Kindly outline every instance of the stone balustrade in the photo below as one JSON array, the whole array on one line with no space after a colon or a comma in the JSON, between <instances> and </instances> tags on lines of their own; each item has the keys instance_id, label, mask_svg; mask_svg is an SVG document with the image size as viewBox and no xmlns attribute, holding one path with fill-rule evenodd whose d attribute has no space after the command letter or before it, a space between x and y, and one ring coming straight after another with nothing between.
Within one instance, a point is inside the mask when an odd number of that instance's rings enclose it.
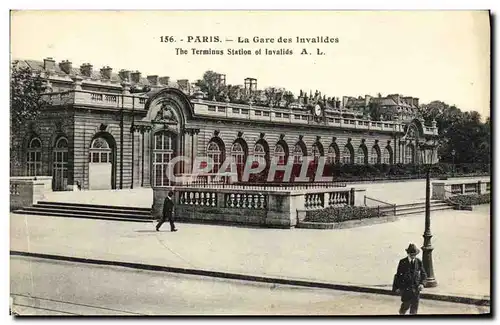
<instances>
[{"instance_id":1,"label":"stone balustrade","mask_svg":"<svg viewBox=\"0 0 500 325\"><path fill-rule=\"evenodd\" d=\"M10 210L13 210L31 206L41 200L45 199L47 194L52 192L52 176L38 176L36 177L10 177Z\"/></svg>"},{"instance_id":2,"label":"stone balustrade","mask_svg":"<svg viewBox=\"0 0 500 325\"><path fill-rule=\"evenodd\" d=\"M145 109L146 97L142 97L130 95L125 95L114 93L110 93L96 92L84 90L72 90L66 92L46 94L44 97L53 105L83 104L84 105L97 105L100 107L119 108L140 110Z\"/></svg>"},{"instance_id":3,"label":"stone balustrade","mask_svg":"<svg viewBox=\"0 0 500 325\"><path fill-rule=\"evenodd\" d=\"M463 179L457 180L451 179L444 181L436 181L432 182L432 194L431 198L435 200L444 200L450 197L459 195L476 194L481 194L490 193L491 185L491 181L490 177L479 177L481 178Z\"/></svg>"},{"instance_id":4,"label":"stone balustrade","mask_svg":"<svg viewBox=\"0 0 500 325\"><path fill-rule=\"evenodd\" d=\"M297 224L298 218L298 211L308 211L333 206L338 207L348 205L363 205L363 189L356 189L352 187L343 187L296 189L288 189L268 187L250 188L234 185L225 188L216 186L212 188L207 186L197 188L192 185L175 187L174 191L175 213L177 220L192 221L202 221L256 225L266 227L291 228ZM153 216L158 218L161 214L165 197L172 188L153 188Z\"/></svg>"}]
</instances>

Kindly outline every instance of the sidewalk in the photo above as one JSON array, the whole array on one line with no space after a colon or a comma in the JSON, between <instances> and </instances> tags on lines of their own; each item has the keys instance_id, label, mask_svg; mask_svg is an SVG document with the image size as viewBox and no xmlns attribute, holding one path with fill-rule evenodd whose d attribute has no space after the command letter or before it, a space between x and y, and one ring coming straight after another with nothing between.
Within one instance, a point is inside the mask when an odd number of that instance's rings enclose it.
<instances>
[{"instance_id":1,"label":"sidewalk","mask_svg":"<svg viewBox=\"0 0 500 325\"><path fill-rule=\"evenodd\" d=\"M181 268L201 269L209 271L228 272L250 275L390 289L398 260L405 257L405 249L411 241L421 246L424 223L423 214L405 217L395 222L351 229L325 230L291 229L292 230L250 228L178 223L179 232L170 233L167 225L159 232L154 231L154 223L135 223L49 217L11 214L11 250L133 263L139 263ZM489 298L490 284L490 228L489 205L474 207L474 212L446 210L432 213L433 253L434 266L438 287L425 289L426 293L449 295L476 298Z\"/></svg>"}]
</instances>

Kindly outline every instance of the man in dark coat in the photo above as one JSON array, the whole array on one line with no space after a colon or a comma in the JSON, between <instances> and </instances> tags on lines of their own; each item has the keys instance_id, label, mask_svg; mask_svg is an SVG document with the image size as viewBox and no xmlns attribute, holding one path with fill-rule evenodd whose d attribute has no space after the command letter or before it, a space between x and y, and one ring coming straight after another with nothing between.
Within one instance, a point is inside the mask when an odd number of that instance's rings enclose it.
<instances>
[{"instance_id":1,"label":"man in dark coat","mask_svg":"<svg viewBox=\"0 0 500 325\"><path fill-rule=\"evenodd\" d=\"M425 270L424 270L422 261L416 257L419 253L419 249L414 244L410 244L406 251L408 256L400 260L398 266L396 275L394 276L393 289L394 292L401 294L401 299L402 303L399 312L400 315L404 315L410 308L410 314L417 314L418 309L420 292L424 288L424 284L427 277Z\"/></svg>"},{"instance_id":2,"label":"man in dark coat","mask_svg":"<svg viewBox=\"0 0 500 325\"><path fill-rule=\"evenodd\" d=\"M173 207L174 209L173 194L175 194L171 191L169 191L164 201L162 216L158 223L156 227L156 231L159 231L160 228L167 218L170 224L171 230L173 232L177 231L176 226L175 228L174 222Z\"/></svg>"}]
</instances>

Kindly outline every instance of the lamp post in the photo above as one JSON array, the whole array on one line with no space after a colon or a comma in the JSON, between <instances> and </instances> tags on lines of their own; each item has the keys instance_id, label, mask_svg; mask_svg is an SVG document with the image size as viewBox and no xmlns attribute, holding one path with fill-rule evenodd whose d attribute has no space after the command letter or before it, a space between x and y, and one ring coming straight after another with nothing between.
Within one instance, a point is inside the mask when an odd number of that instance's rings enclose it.
<instances>
[{"instance_id":1,"label":"lamp post","mask_svg":"<svg viewBox=\"0 0 500 325\"><path fill-rule=\"evenodd\" d=\"M455 157L456 151L454 149L451 151L452 159L452 177L456 176L455 175Z\"/></svg>"},{"instance_id":2,"label":"lamp post","mask_svg":"<svg viewBox=\"0 0 500 325\"><path fill-rule=\"evenodd\" d=\"M436 146L433 144L428 144L424 143L420 145L422 162L427 168L426 173L426 190L425 213L425 230L423 235L424 243L422 248L423 254L423 266L427 274L427 279L424 287L437 287L437 281L435 280L433 267L432 254L433 248L431 242L432 235L430 227L430 172L433 162L433 158Z\"/></svg>"}]
</instances>

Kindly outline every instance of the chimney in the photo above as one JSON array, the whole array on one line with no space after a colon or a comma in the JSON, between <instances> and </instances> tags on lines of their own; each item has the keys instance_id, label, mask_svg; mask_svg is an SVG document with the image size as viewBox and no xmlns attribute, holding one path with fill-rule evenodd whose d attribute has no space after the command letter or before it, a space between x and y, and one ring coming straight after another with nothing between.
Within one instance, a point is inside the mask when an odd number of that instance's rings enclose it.
<instances>
[{"instance_id":1,"label":"chimney","mask_svg":"<svg viewBox=\"0 0 500 325\"><path fill-rule=\"evenodd\" d=\"M131 73L131 78L132 82L137 83L141 82L140 81L141 74L140 72L136 70L136 71Z\"/></svg>"},{"instance_id":2,"label":"chimney","mask_svg":"<svg viewBox=\"0 0 500 325\"><path fill-rule=\"evenodd\" d=\"M162 85L168 85L169 83L170 77L168 76L164 76L159 78L159 83Z\"/></svg>"},{"instance_id":3,"label":"chimney","mask_svg":"<svg viewBox=\"0 0 500 325\"><path fill-rule=\"evenodd\" d=\"M152 76L147 76L147 80L149 81L150 85L154 85L154 86L158 85L159 80L158 75L150 75Z\"/></svg>"},{"instance_id":4,"label":"chimney","mask_svg":"<svg viewBox=\"0 0 500 325\"><path fill-rule=\"evenodd\" d=\"M48 57L44 59L44 70L54 70L55 66L55 60L53 59L54 58Z\"/></svg>"},{"instance_id":5,"label":"chimney","mask_svg":"<svg viewBox=\"0 0 500 325\"><path fill-rule=\"evenodd\" d=\"M368 107L370 103L370 101L372 97L369 95L365 95L365 107Z\"/></svg>"},{"instance_id":6,"label":"chimney","mask_svg":"<svg viewBox=\"0 0 500 325\"><path fill-rule=\"evenodd\" d=\"M72 66L72 62L71 62L67 60L63 60L63 61L59 63L59 66L61 70L67 74L70 74L71 72Z\"/></svg>"},{"instance_id":7,"label":"chimney","mask_svg":"<svg viewBox=\"0 0 500 325\"><path fill-rule=\"evenodd\" d=\"M111 78L112 68L108 66L105 66L100 69L101 75L103 79L110 80Z\"/></svg>"},{"instance_id":8,"label":"chimney","mask_svg":"<svg viewBox=\"0 0 500 325\"><path fill-rule=\"evenodd\" d=\"M87 77L90 77L92 73L92 69L93 67L92 65L88 63L85 63L80 66L80 68L81 74Z\"/></svg>"},{"instance_id":9,"label":"chimney","mask_svg":"<svg viewBox=\"0 0 500 325\"><path fill-rule=\"evenodd\" d=\"M130 72L129 70L125 70L123 69L119 71L119 75L121 79L121 80L128 81L130 80Z\"/></svg>"},{"instance_id":10,"label":"chimney","mask_svg":"<svg viewBox=\"0 0 500 325\"><path fill-rule=\"evenodd\" d=\"M346 108L347 103L349 99L349 97L347 96L343 96L342 99L342 108Z\"/></svg>"}]
</instances>

